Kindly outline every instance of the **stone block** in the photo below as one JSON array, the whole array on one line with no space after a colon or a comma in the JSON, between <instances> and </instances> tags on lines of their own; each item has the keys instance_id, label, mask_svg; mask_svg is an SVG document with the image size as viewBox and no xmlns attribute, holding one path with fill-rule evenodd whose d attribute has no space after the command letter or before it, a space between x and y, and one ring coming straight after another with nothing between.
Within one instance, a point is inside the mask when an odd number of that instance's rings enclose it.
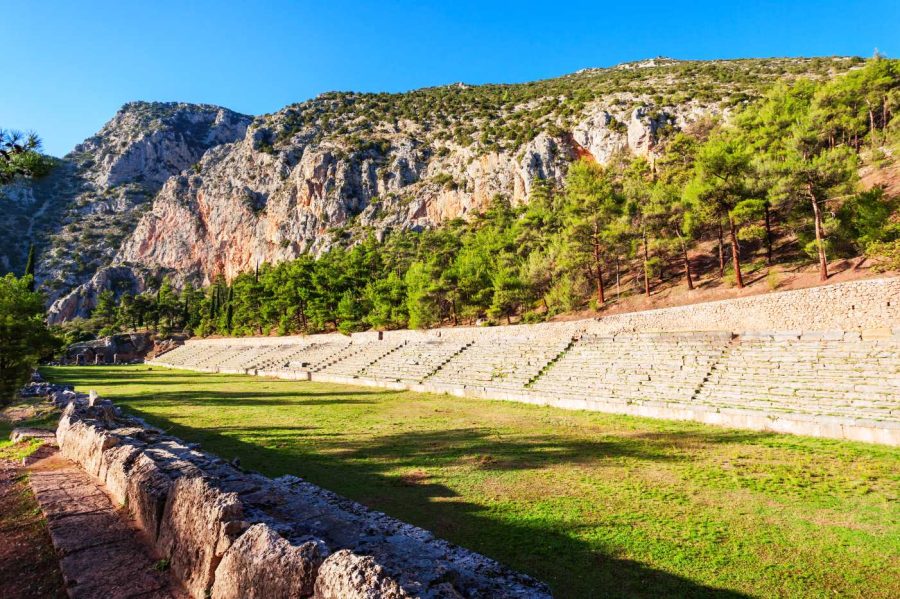
<instances>
[{"instance_id":1,"label":"stone block","mask_svg":"<svg viewBox=\"0 0 900 599\"><path fill-rule=\"evenodd\" d=\"M91 475L98 477L104 451L114 446L119 442L118 438L84 421L64 416L57 431L57 438L61 453L66 458L79 464Z\"/></svg>"},{"instance_id":2,"label":"stone block","mask_svg":"<svg viewBox=\"0 0 900 599\"><path fill-rule=\"evenodd\" d=\"M398 582L389 576L373 557L357 555L348 550L341 550L328 557L321 565L315 585L315 598L320 599L407 599L412 597L401 588Z\"/></svg>"},{"instance_id":3,"label":"stone block","mask_svg":"<svg viewBox=\"0 0 900 599\"><path fill-rule=\"evenodd\" d=\"M205 597L211 589L216 568L235 537L241 532L243 509L237 494L222 492L209 481L201 477L183 477L174 481L168 494L156 544L158 551L169 559L172 573L182 581L189 592L196 597Z\"/></svg>"},{"instance_id":4,"label":"stone block","mask_svg":"<svg viewBox=\"0 0 900 599\"><path fill-rule=\"evenodd\" d=\"M140 452L139 448L129 443L121 443L103 452L98 477L105 485L107 491L114 501L120 505L126 505L128 501L127 496L128 479L130 475L130 470L134 460Z\"/></svg>"},{"instance_id":5,"label":"stone block","mask_svg":"<svg viewBox=\"0 0 900 599\"><path fill-rule=\"evenodd\" d=\"M267 599L277 597L306 597L312 595L318 570L324 558L324 548L319 542L308 541L296 546L282 538L268 525L260 523L252 526L230 546L215 572L215 580L211 592L212 599Z\"/></svg>"},{"instance_id":6,"label":"stone block","mask_svg":"<svg viewBox=\"0 0 900 599\"><path fill-rule=\"evenodd\" d=\"M144 454L140 453L133 460L126 480L125 503L138 524L144 531L151 541L157 541L166 502L172 483L171 479L159 470L157 465Z\"/></svg>"}]
</instances>

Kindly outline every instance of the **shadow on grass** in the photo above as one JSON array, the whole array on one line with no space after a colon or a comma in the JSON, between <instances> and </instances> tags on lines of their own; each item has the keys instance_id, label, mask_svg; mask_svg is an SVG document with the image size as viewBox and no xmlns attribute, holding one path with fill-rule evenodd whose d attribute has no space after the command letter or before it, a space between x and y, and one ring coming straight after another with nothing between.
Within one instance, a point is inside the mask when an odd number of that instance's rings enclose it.
<instances>
[{"instance_id":1,"label":"shadow on grass","mask_svg":"<svg viewBox=\"0 0 900 599\"><path fill-rule=\"evenodd\" d=\"M197 406L214 406L235 408L240 407L286 406L305 406L351 404L373 404L375 400L357 399L350 397L335 398L333 393L319 393L303 394L313 399L295 399L284 392L239 392L217 391L175 391L171 392L157 392L141 396L132 396L133 399L151 400L158 403L170 401L177 402L182 405ZM354 395L370 395L364 392L349 392L341 395L356 396Z\"/></svg>"},{"instance_id":2,"label":"shadow on grass","mask_svg":"<svg viewBox=\"0 0 900 599\"><path fill-rule=\"evenodd\" d=\"M226 458L239 457L243 466L271 476L294 474L388 514L430 530L438 536L484 554L550 584L556 597L687 597L729 599L747 597L739 593L701 585L683 577L649 567L638 562L615 557L578 538L584 531L579 521L562 524L529 515L523 518L465 500L451 488L422 476L389 474L387 470L424 468L429 470L491 455L492 459L479 466L493 472L548 466L563 461L590 461L625 455L665 460L665 451L647 452L612 442L572 443L540 438L523 441L498 439L484 429L459 429L426 433L398 434L350 444L339 435L325 442L317 432L315 450L298 443L298 437L311 432L308 427L233 426L214 428L185 427L129 405L130 411L184 439L200 442L204 449ZM252 443L238 436L254 437Z\"/></svg>"},{"instance_id":3,"label":"shadow on grass","mask_svg":"<svg viewBox=\"0 0 900 599\"><path fill-rule=\"evenodd\" d=\"M255 393L184 390L156 392L157 374L146 393L128 395L128 388L115 399L129 411L183 439L200 443L204 449L229 460L238 456L243 466L273 476L292 474L431 531L438 536L484 554L548 583L557 597L686 597L732 599L747 597L737 592L702 585L683 577L614 555L612 551L579 538L590 532L580 518L554 518L526 508L526 512L470 502L449 487L431 478L428 471L468 464L488 477L567 464L613 465L620 456L653 462L687 459L679 444L742 443L765 434L723 431L672 433L644 433L595 439L574 439L548 434L507 436L492 428L480 426L376 435L368 439L349 438L340 432L326 433L313 426L264 424L255 419L243 424L203 427L201 422L181 423L158 416L141 404L164 403L226 407L357 403L366 401L341 396L391 394L383 391L304 392L295 385L289 390ZM102 384L95 375L71 382L78 384L118 385L133 373L106 373ZM306 399L329 395L334 399Z\"/></svg>"},{"instance_id":4,"label":"shadow on grass","mask_svg":"<svg viewBox=\"0 0 900 599\"><path fill-rule=\"evenodd\" d=\"M614 557L577 538L582 531L578 523L564 525L533 519L510 520L482 505L463 500L454 490L424 478L388 476L387 469L447 466L464 459L476 459L489 453L495 460L481 466L490 470L533 468L563 460L577 461L617 456L642 454L613 443L567 443L499 441L482 429L461 429L431 433L400 434L377 438L371 443L348 444L339 438L315 451L296 446L297 437L306 427L282 427L236 426L206 429L179 425L130 406L129 410L180 437L201 443L204 448L225 458L239 457L243 466L273 476L291 473L396 517L426 528L439 536L489 556L550 584L556 597L696 597L736 599L746 595L696 584L685 578L645 566L638 562ZM250 443L234 436L243 433L255 438Z\"/></svg>"}]
</instances>

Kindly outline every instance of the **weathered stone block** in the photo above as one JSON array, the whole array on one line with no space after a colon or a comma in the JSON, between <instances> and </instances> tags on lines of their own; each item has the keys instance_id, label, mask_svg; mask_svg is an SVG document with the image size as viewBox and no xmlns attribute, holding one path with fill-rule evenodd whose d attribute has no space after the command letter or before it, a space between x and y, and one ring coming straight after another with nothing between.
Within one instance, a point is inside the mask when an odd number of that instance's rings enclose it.
<instances>
[{"instance_id":1,"label":"weathered stone block","mask_svg":"<svg viewBox=\"0 0 900 599\"><path fill-rule=\"evenodd\" d=\"M235 493L223 493L210 482L202 477L183 477L174 481L168 495L157 541L157 547L160 553L170 559L171 570L195 597L203 597L210 591L215 571L233 539L242 529L231 523L240 522L243 514L242 505Z\"/></svg>"},{"instance_id":2,"label":"weathered stone block","mask_svg":"<svg viewBox=\"0 0 900 599\"><path fill-rule=\"evenodd\" d=\"M406 599L410 597L401 587L398 582L391 578L372 556L359 556L348 550L341 550L328 557L321 565L315 586L315 595L317 599Z\"/></svg>"},{"instance_id":3,"label":"weathered stone block","mask_svg":"<svg viewBox=\"0 0 900 599\"><path fill-rule=\"evenodd\" d=\"M117 444L119 440L108 433L71 415L67 416L64 414L57 432L57 439L63 456L81 465L86 471L94 476L98 476L102 460L103 452Z\"/></svg>"},{"instance_id":4,"label":"weathered stone block","mask_svg":"<svg viewBox=\"0 0 900 599\"><path fill-rule=\"evenodd\" d=\"M122 505L127 504L127 488L130 468L134 460L141 451L138 447L127 443L117 445L103 452L98 477L105 485L107 491L116 503Z\"/></svg>"},{"instance_id":5,"label":"weathered stone block","mask_svg":"<svg viewBox=\"0 0 900 599\"><path fill-rule=\"evenodd\" d=\"M212 599L267 599L277 597L304 597L312 595L317 572L324 558L324 548L317 542L309 541L297 546L290 543L265 524L256 524L251 527L230 546L215 572L215 580L211 593Z\"/></svg>"},{"instance_id":6,"label":"weathered stone block","mask_svg":"<svg viewBox=\"0 0 900 599\"><path fill-rule=\"evenodd\" d=\"M142 453L135 457L130 467L126 480L125 502L138 524L152 541L156 541L158 537L165 506L172 484L171 479L162 472L154 461Z\"/></svg>"}]
</instances>

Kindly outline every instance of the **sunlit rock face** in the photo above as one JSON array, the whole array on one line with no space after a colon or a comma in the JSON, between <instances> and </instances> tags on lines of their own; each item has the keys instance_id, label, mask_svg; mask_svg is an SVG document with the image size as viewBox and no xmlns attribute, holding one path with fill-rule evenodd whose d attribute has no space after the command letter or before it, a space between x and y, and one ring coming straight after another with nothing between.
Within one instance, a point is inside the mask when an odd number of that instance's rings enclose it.
<instances>
[{"instance_id":1,"label":"sunlit rock face","mask_svg":"<svg viewBox=\"0 0 900 599\"><path fill-rule=\"evenodd\" d=\"M21 211L29 233L17 248L12 243L2 249L6 263L15 262L33 240L39 249L36 275L50 301L50 318L53 323L87 315L95 304L97 295L105 288L118 292L139 290L142 284L120 267L109 270L125 239L133 233L137 222L150 206L153 198L169 178L193 167L208 149L243 138L251 118L220 107L179 103L156 103L134 102L125 105L98 133L80 144L57 165L47 178L24 183L28 193L16 192L16 205Z\"/></svg>"},{"instance_id":2,"label":"sunlit rock face","mask_svg":"<svg viewBox=\"0 0 900 599\"><path fill-rule=\"evenodd\" d=\"M651 157L656 147L660 128L682 126L715 110L674 109L651 112L639 108L623 116L628 124L614 129L609 126L615 117L600 105L587 111L571 130L544 132L518 147L488 151L437 142L422 133L422 123L402 122L389 134L379 135L380 147L347 148L345 138L317 129L304 130L274 146L259 141L278 136L281 113L255 121L243 140L211 150L202 159L198 169L169 179L118 255L118 260L171 271L206 283L219 274L230 278L263 262L278 262L309 251L318 253L346 240L347 233L372 231L381 239L389 230L422 229L459 217L466 218L485 209L495 196L504 195L515 204L526 202L535 179L549 179L561 185L569 163L580 155L604 163L621 151ZM333 233L341 227L343 236Z\"/></svg>"}]
</instances>

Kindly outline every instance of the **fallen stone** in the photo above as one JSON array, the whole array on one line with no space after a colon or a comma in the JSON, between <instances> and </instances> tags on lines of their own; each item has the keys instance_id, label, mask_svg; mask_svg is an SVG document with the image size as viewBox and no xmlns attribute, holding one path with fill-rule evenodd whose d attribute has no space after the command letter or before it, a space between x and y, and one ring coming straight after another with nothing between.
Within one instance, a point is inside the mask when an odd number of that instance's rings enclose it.
<instances>
[{"instance_id":1,"label":"fallen stone","mask_svg":"<svg viewBox=\"0 0 900 599\"><path fill-rule=\"evenodd\" d=\"M54 431L31 428L15 428L11 433L10 440L15 443L32 440L39 440L46 444L56 445L56 435Z\"/></svg>"}]
</instances>

